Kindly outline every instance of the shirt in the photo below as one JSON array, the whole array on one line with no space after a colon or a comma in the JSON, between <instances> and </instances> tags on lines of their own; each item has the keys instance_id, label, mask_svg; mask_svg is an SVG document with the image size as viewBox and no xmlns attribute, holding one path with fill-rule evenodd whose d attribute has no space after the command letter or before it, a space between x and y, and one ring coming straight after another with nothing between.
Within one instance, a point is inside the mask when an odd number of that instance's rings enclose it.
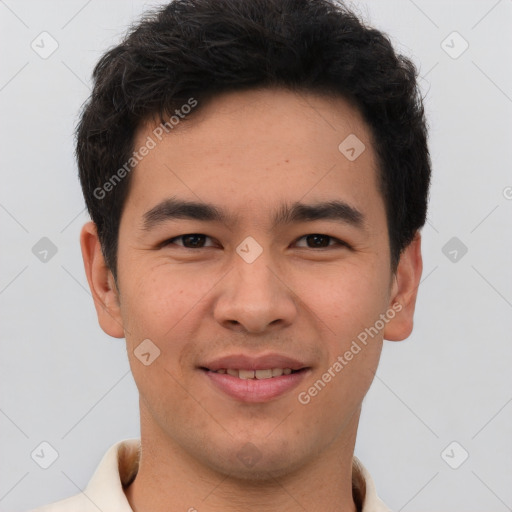
<instances>
[{"instance_id":1,"label":"shirt","mask_svg":"<svg viewBox=\"0 0 512 512\"><path fill-rule=\"evenodd\" d=\"M127 487L134 479L138 470L140 447L140 439L127 439L114 444L105 454L84 491L76 495L36 509L30 512L96 512L100 510L104 512L133 512L122 487ZM354 500L358 509L362 512L391 512L378 497L372 478L357 457L353 457L352 470L352 483Z\"/></svg>"}]
</instances>

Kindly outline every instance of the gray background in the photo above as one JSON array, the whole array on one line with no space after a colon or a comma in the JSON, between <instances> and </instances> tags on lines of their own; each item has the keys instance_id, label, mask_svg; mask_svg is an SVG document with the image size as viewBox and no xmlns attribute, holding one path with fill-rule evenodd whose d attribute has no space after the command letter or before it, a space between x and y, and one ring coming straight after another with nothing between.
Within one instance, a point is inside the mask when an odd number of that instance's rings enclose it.
<instances>
[{"instance_id":1,"label":"gray background","mask_svg":"<svg viewBox=\"0 0 512 512\"><path fill-rule=\"evenodd\" d=\"M364 404L356 452L372 474L382 499L396 511L434 510L499 511L512 510L512 388L510 384L512 296L512 175L510 166L512 147L512 73L510 63L512 43L512 0L448 1L378 0L352 3L366 19L389 34L396 47L419 64L431 131L430 143L434 174L428 223L423 230L424 269L413 335L403 343L386 342L379 371ZM139 436L137 392L129 371L123 340L110 339L99 327L84 273L79 246L79 229L87 219L76 173L72 135L80 106L89 94L91 70L103 51L118 41L128 24L154 3L92 0L32 1L0 0L1 67L0 71L1 169L0 217L2 233L0 288L1 325L0 464L0 510L17 512L71 495L83 489L108 446L123 438ZM47 441L59 455L47 470L39 466L51 462L51 449L43 447L44 457L30 456ZM59 47L49 56L40 54L51 51L54 39Z\"/></svg>"}]
</instances>

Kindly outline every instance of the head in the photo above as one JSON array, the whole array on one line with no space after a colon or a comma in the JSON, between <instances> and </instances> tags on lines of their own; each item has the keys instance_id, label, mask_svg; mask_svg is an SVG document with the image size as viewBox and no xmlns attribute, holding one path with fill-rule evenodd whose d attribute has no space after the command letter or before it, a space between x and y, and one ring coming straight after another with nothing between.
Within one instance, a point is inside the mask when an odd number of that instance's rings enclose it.
<instances>
[{"instance_id":1,"label":"head","mask_svg":"<svg viewBox=\"0 0 512 512\"><path fill-rule=\"evenodd\" d=\"M148 431L215 469L249 476L279 474L310 462L356 423L359 409L378 364L383 338L399 340L409 336L421 269L419 230L425 222L430 170L424 114L413 63L395 53L386 35L366 26L343 6L323 0L179 0L144 18L119 45L105 54L95 68L93 94L84 109L77 132L77 153L82 189L92 221L83 228L81 240L86 270L103 330L114 337L126 337L131 366L141 397L141 415ZM288 357L298 384L293 390L258 400L229 396L211 374L238 356L274 364ZM258 449L258 465L245 465L242 455L249 441ZM137 351L142 341L149 356L151 364L143 364Z\"/></svg>"}]
</instances>

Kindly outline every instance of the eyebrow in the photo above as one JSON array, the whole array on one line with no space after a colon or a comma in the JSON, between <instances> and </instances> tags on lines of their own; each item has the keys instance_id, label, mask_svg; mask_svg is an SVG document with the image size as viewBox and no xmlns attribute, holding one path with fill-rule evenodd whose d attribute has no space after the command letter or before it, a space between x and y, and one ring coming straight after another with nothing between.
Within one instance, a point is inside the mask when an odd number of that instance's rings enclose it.
<instances>
[{"instance_id":1,"label":"eyebrow","mask_svg":"<svg viewBox=\"0 0 512 512\"><path fill-rule=\"evenodd\" d=\"M365 218L362 212L342 200L333 200L325 202L318 202L311 204L296 202L289 205L282 205L275 214L273 220L273 228L278 226L301 222L324 220L332 220L360 228L364 227ZM235 220L219 207L209 203L184 200L173 197L162 201L148 211L143 216L143 231L149 231L168 220L183 219L212 222L220 222L231 226Z\"/></svg>"}]
</instances>

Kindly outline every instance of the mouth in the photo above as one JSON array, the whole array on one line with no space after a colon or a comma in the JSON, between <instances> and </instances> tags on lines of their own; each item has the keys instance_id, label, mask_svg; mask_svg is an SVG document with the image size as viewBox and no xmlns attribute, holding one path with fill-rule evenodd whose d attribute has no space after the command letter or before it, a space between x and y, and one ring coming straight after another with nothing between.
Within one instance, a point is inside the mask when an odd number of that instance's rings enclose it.
<instances>
[{"instance_id":1,"label":"mouth","mask_svg":"<svg viewBox=\"0 0 512 512\"><path fill-rule=\"evenodd\" d=\"M207 368L200 368L205 371L214 371L214 373L225 374L244 380L254 379L258 380L262 380L275 378L301 372L307 370L307 368L303 368L296 370L289 368L275 368L252 370L228 368L223 368L216 370L211 370Z\"/></svg>"},{"instance_id":2,"label":"mouth","mask_svg":"<svg viewBox=\"0 0 512 512\"><path fill-rule=\"evenodd\" d=\"M312 371L311 367L300 361L280 355L272 354L261 357L254 357L239 355L223 357L200 366L198 368L216 390L223 394L242 402L259 403L276 399L289 392L300 384L303 379Z\"/></svg>"}]
</instances>

